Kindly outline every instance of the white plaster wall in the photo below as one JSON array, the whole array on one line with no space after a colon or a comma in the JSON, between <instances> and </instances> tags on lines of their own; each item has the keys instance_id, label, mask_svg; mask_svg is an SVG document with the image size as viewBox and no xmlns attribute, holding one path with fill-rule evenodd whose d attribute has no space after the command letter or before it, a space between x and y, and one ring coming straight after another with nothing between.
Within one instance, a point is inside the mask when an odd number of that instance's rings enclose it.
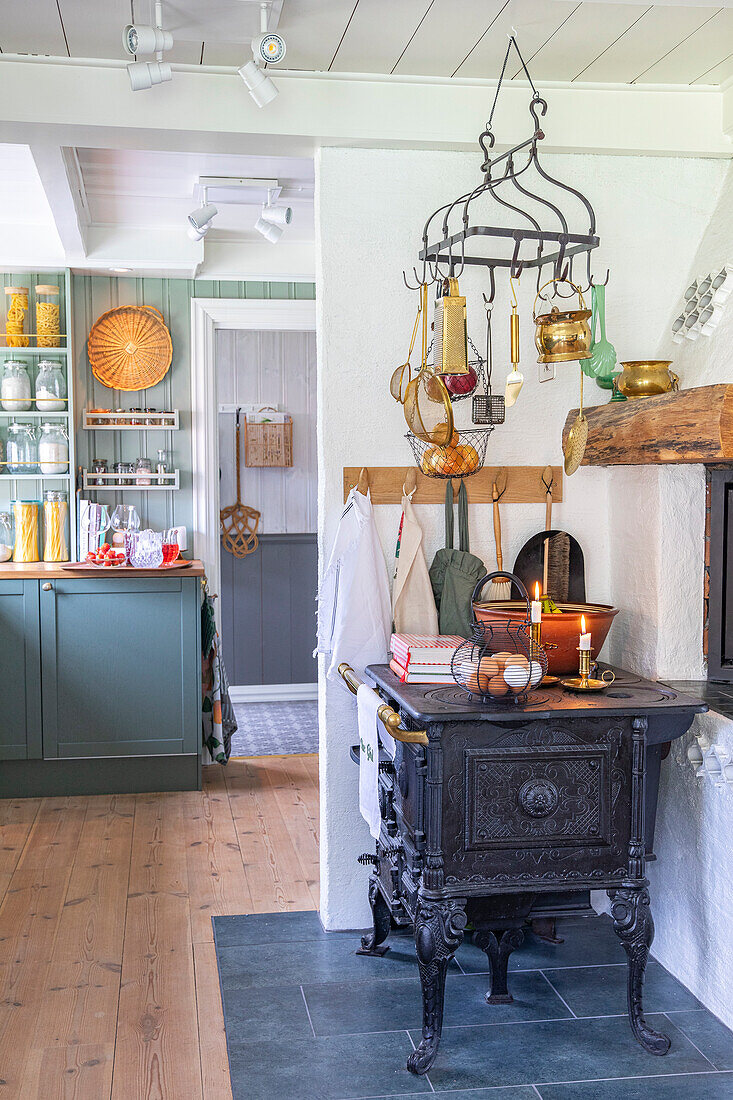
<instances>
[{"instance_id":1,"label":"white plaster wall","mask_svg":"<svg viewBox=\"0 0 733 1100\"><path fill-rule=\"evenodd\" d=\"M411 461L402 413L388 393L389 374L406 356L417 297L403 287L400 270L414 262L424 219L434 208L477 183L479 158L467 153L323 148L316 164L316 228L319 372L319 531L321 562L331 548L342 505L342 468L346 465L406 465ZM687 281L687 273L713 209L725 170L717 161L556 154L545 161L551 174L572 180L594 202L602 245L593 261L597 275L610 265L613 275L608 291L609 335L622 359L643 357L656 344ZM610 638L617 651L634 644L633 615L645 626L637 663L657 664L646 652L656 650L658 612L645 579L656 575L656 567L618 553L624 530L630 545L639 531L657 559L659 514L655 473L584 468L565 482L565 501L554 510L553 522L576 536L585 550L588 598L601 601L617 599L622 609ZM354 864L356 855L372 846L358 811L356 770L347 753L355 734L355 706L344 690L320 676L322 920L327 928L350 928L368 923L364 872ZM556 381L539 385L531 319L534 279L529 275L521 282L522 366L526 381L520 400L490 439L488 461L497 464L541 465L561 462L561 431L568 409L577 405L579 371L576 364L558 365ZM505 564L510 567L523 541L544 526L544 507L539 505L507 505L502 514ZM494 361L500 387L507 367L509 300L506 284L500 284L494 314ZM469 330L480 349L485 335L481 291L488 288L485 275L468 269L460 287L468 296ZM494 567L491 507L475 506L470 516L471 549ZM442 543L442 507L419 506L428 560ZM398 506L378 506L377 521L390 574L399 512ZM617 580L634 569L633 600L624 595ZM608 393L587 385L587 403L604 403ZM470 401L457 406L459 426L470 422ZM612 499L608 485L617 476L620 491Z\"/></svg>"},{"instance_id":2,"label":"white plaster wall","mask_svg":"<svg viewBox=\"0 0 733 1100\"><path fill-rule=\"evenodd\" d=\"M733 789L730 785L716 786L707 779L698 779L686 753L694 739L692 731L675 742L662 768L655 845L658 861L647 866L656 932L652 953L717 1016L733 1028L733 939L729 933L733 910L733 859L730 839L733 834ZM733 758L733 723L716 713L698 716L693 727L699 734L705 731L711 740Z\"/></svg>"}]
</instances>

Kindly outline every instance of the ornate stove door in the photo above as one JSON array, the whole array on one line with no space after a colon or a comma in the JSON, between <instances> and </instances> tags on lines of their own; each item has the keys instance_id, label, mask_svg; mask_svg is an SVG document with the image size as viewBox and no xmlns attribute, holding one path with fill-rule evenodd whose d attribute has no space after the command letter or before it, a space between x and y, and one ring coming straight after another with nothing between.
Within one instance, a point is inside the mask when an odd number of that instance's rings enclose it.
<instances>
[{"instance_id":1,"label":"ornate stove door","mask_svg":"<svg viewBox=\"0 0 733 1100\"><path fill-rule=\"evenodd\" d=\"M630 829L631 719L609 720L583 718L562 723L534 722L508 729L488 723L463 724L445 728L442 740L444 757L443 830L446 887L471 892L471 887L489 887L499 892L531 886L559 888L613 885L625 877Z\"/></svg>"}]
</instances>

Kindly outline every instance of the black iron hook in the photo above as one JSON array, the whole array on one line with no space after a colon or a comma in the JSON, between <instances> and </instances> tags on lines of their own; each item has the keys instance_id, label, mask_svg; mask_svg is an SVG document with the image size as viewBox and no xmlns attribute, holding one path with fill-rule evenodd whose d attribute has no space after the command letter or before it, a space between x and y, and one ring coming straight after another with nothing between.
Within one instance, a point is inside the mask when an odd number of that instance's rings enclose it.
<instances>
[{"instance_id":1,"label":"black iron hook","mask_svg":"<svg viewBox=\"0 0 733 1100\"><path fill-rule=\"evenodd\" d=\"M484 156L484 160L480 168L481 172L485 174L489 171L490 163L490 151L493 147L495 143L495 136L488 127L479 137L479 144Z\"/></svg>"},{"instance_id":2,"label":"black iron hook","mask_svg":"<svg viewBox=\"0 0 733 1100\"><path fill-rule=\"evenodd\" d=\"M540 119L537 111L542 118L546 115L548 107L547 103L540 95L536 93L530 102L529 110L533 117L535 124L535 136L537 140L542 140L545 136L540 124Z\"/></svg>"},{"instance_id":3,"label":"black iron hook","mask_svg":"<svg viewBox=\"0 0 733 1100\"><path fill-rule=\"evenodd\" d=\"M517 280L519 280L524 266L524 262L519 260L519 253L522 239L520 235L514 234L515 246L510 267L510 278Z\"/></svg>"},{"instance_id":4,"label":"black iron hook","mask_svg":"<svg viewBox=\"0 0 733 1100\"><path fill-rule=\"evenodd\" d=\"M495 297L496 288L495 281L495 271L494 267L489 267L490 289L490 295L487 300L486 294L483 294L483 299L486 306L491 307L493 304Z\"/></svg>"}]
</instances>

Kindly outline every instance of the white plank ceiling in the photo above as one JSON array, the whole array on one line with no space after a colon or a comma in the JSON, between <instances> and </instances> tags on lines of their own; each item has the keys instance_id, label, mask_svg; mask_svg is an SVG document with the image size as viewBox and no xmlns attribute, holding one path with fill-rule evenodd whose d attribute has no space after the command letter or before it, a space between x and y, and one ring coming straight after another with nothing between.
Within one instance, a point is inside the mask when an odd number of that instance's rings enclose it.
<instances>
[{"instance_id":1,"label":"white plank ceiling","mask_svg":"<svg viewBox=\"0 0 733 1100\"><path fill-rule=\"evenodd\" d=\"M509 31L516 29L519 44L536 80L691 85L718 85L733 75L733 1L675 3L634 0L624 3L569 0L277 0L283 3L278 25L287 42L287 68L298 70L371 73L495 79L499 72ZM38 0L4 4L0 32L0 51L122 59L121 30L128 20L151 21L153 0ZM198 64L238 65L249 56L246 44L256 31L258 5L237 0L164 0L164 23L176 37L170 60ZM516 63L508 75L518 76Z\"/></svg>"}]
</instances>

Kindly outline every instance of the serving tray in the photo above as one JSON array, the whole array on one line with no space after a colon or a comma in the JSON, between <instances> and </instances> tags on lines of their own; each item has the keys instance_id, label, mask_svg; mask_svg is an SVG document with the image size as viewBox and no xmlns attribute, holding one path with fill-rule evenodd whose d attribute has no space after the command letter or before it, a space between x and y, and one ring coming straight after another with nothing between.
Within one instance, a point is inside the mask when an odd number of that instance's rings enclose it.
<instances>
[{"instance_id":1,"label":"serving tray","mask_svg":"<svg viewBox=\"0 0 733 1100\"><path fill-rule=\"evenodd\" d=\"M107 566L93 562L78 562L58 563L62 569L73 571L89 571L93 570L108 571L123 571L127 573L147 573L168 570L183 569L192 566L193 560L179 560L156 567L144 567L140 568L129 565L119 565Z\"/></svg>"}]
</instances>

